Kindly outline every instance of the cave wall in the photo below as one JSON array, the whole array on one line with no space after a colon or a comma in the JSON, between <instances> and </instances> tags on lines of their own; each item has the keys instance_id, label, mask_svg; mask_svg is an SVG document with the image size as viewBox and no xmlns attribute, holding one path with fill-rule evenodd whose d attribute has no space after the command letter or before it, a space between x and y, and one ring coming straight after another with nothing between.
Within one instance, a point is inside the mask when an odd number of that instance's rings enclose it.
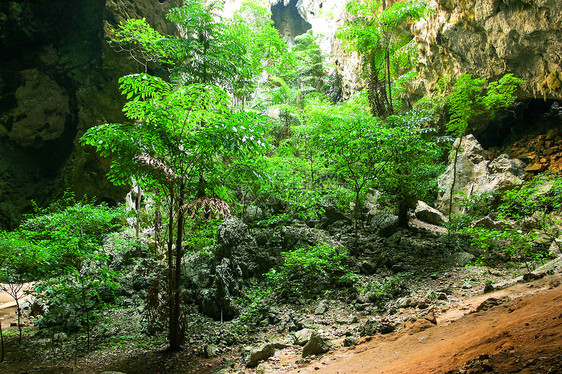
<instances>
[{"instance_id":1,"label":"cave wall","mask_svg":"<svg viewBox=\"0 0 562 374\"><path fill-rule=\"evenodd\" d=\"M419 79L413 91L419 97L436 89L438 79L447 76L455 77L465 73L470 73L480 77L495 79L507 73L511 73L527 81L524 92L519 93L520 98L542 97L548 99L562 99L562 2L558 0L483 0L477 1L455 0L433 0L434 13L427 19L416 23L413 28L418 44L420 58Z\"/></svg>"},{"instance_id":2,"label":"cave wall","mask_svg":"<svg viewBox=\"0 0 562 374\"><path fill-rule=\"evenodd\" d=\"M0 2L0 228L14 229L21 214L30 211L32 198L42 206L68 188L80 195L87 194L109 202L122 200L125 190L113 187L105 177L108 166L107 160L100 160L96 153L79 146L77 141L87 128L106 122L115 122L124 120L121 110L123 102L118 90L117 80L120 76L140 70L138 66L124 55L115 54L106 41L106 32L124 19L144 17L162 32L173 32L172 26L165 21L165 16L170 8L179 4L179 0L101 0L97 1L53 0Z\"/></svg>"},{"instance_id":3,"label":"cave wall","mask_svg":"<svg viewBox=\"0 0 562 374\"><path fill-rule=\"evenodd\" d=\"M173 32L173 27L164 19L169 9L180 4L181 0L38 0L0 2L0 227L12 228L20 214L31 209L31 198L45 205L51 197L68 187L80 195L85 194L109 201L120 201L126 191L114 188L106 179L107 160L100 160L96 153L78 145L77 141L87 128L101 123L122 121L123 100L118 91L117 80L120 76L140 70L138 66L124 55L114 52L106 42L107 32L119 22L129 18L145 17L158 30L165 33ZM429 18L413 25L412 31L419 43L420 62L418 79L409 89L416 99L434 90L439 78L469 73L494 79L508 72L527 80L525 91L518 93L522 99L543 98L560 101L562 96L562 3L558 0L484 0L475 2L462 0L431 0L435 10ZM310 26L315 33L322 35L320 46L331 58L342 79L345 98L364 87L360 77L360 58L354 53L346 53L334 34L348 17L345 11L346 0L267 0L272 7L292 9L277 21L280 29L286 27L292 38ZM241 0L225 0L225 10L227 14L240 6ZM291 25L288 15L301 17Z\"/></svg>"}]
</instances>

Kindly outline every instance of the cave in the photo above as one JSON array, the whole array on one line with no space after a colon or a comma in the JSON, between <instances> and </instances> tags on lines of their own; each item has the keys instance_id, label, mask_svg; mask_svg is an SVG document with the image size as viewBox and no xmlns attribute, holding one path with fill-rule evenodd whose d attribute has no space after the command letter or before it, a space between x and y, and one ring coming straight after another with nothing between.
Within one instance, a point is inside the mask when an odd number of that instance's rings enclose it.
<instances>
[{"instance_id":1,"label":"cave","mask_svg":"<svg viewBox=\"0 0 562 374\"><path fill-rule=\"evenodd\" d=\"M562 104L556 100L548 99L528 99L517 102L512 106L503 110L498 116L492 120L480 131L474 134L485 149L496 148L503 148L520 140L527 136L545 134L552 130L562 130Z\"/></svg>"},{"instance_id":2,"label":"cave","mask_svg":"<svg viewBox=\"0 0 562 374\"><path fill-rule=\"evenodd\" d=\"M306 33L312 26L301 15L297 7L298 0L290 0L286 6L284 1L280 1L276 4L271 6L272 18L274 22L274 26L279 32L282 37L290 47L294 44L294 39L299 35Z\"/></svg>"}]
</instances>

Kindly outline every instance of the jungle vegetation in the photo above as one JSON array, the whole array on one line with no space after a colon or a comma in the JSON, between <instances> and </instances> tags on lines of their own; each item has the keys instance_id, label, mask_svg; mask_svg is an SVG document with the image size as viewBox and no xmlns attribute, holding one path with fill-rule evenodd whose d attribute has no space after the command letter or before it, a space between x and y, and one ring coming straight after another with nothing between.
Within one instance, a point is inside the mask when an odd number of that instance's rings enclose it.
<instances>
[{"instance_id":1,"label":"jungle vegetation","mask_svg":"<svg viewBox=\"0 0 562 374\"><path fill-rule=\"evenodd\" d=\"M139 194L135 209L117 208L69 195L49 207L36 209L17 230L0 234L0 280L17 300L22 284L35 281L32 293L45 307L38 324L45 331L77 334L85 338L89 348L92 325L104 309L117 307L125 296L134 297L147 320L147 334L166 333L170 350L180 349L187 330L181 318L187 302L183 272L187 254L213 255L217 225L229 215L244 217L249 206L283 205L283 213L264 217L264 222L282 221L288 216L312 223L329 208L350 216L356 240L347 249L318 245L282 254L281 265L263 275L270 292L293 293L315 281L352 286L355 278L346 258L362 251L357 239L366 222L365 202L377 190L380 202L398 214L399 226L407 228L409 213L419 199L432 203L437 193L436 177L444 170L444 157L451 148L452 139L466 133L478 118L488 118L514 101L513 91L523 82L509 75L492 83L470 76L453 77L452 89L412 106L400 85L415 77L416 53L414 41L405 26L431 12L427 1L407 0L386 8L384 0L350 1L348 11L354 16L337 34L347 47L361 55L366 89L343 101L338 76L317 44L317 36L310 31L298 37L290 49L273 26L269 9L254 1L246 1L231 19L221 19L219 3L190 0L170 12L167 19L178 27L175 35L161 35L142 19L129 20L115 29L110 43L116 50L128 52L140 68L119 80L122 95L126 98L124 123L93 124L80 140L83 147L92 147L111 160L110 181L117 185L135 185ZM462 218L456 217L450 227L450 242L467 241L502 252L505 245L524 262L536 254L511 235L463 231ZM546 202L536 197L532 186L507 195L496 208L502 215L522 219L521 211L541 209L545 215L560 207L560 192ZM135 280L134 293L121 283L132 266L145 269L144 278ZM469 211L473 216L485 211L472 201ZM269 293L254 293L255 301ZM450 121L442 121L444 111Z\"/></svg>"}]
</instances>

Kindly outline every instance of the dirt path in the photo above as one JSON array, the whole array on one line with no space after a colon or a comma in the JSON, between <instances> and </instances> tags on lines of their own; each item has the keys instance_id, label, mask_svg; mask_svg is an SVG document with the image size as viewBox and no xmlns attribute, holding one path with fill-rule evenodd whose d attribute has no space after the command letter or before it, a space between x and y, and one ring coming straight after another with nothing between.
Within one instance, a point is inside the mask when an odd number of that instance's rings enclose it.
<instances>
[{"instance_id":1,"label":"dirt path","mask_svg":"<svg viewBox=\"0 0 562 374\"><path fill-rule=\"evenodd\" d=\"M303 373L389 373L482 373L486 372L505 373L562 373L562 274L558 273L530 283L520 283L503 290L465 300L457 307L439 317L436 326L424 318L408 323L401 330L391 334L366 338L359 344L350 348L342 348L320 359L298 367L280 367L268 372Z\"/></svg>"}]
</instances>

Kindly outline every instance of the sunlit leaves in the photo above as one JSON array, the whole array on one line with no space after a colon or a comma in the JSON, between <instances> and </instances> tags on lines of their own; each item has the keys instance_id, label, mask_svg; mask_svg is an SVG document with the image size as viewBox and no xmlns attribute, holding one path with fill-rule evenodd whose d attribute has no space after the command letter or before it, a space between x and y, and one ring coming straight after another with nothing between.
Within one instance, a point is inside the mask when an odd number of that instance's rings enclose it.
<instances>
[{"instance_id":1,"label":"sunlit leaves","mask_svg":"<svg viewBox=\"0 0 562 374\"><path fill-rule=\"evenodd\" d=\"M498 110L506 107L512 104L515 100L514 92L519 87L524 84L523 80L515 77L511 74L506 74L497 82L488 83L487 78L475 78L470 74L465 74L458 77L453 86L452 92L446 97L446 103L449 107L450 119L447 125L447 129L456 137L460 137L471 124L471 121L481 116L483 120L489 120L493 118Z\"/></svg>"}]
</instances>

